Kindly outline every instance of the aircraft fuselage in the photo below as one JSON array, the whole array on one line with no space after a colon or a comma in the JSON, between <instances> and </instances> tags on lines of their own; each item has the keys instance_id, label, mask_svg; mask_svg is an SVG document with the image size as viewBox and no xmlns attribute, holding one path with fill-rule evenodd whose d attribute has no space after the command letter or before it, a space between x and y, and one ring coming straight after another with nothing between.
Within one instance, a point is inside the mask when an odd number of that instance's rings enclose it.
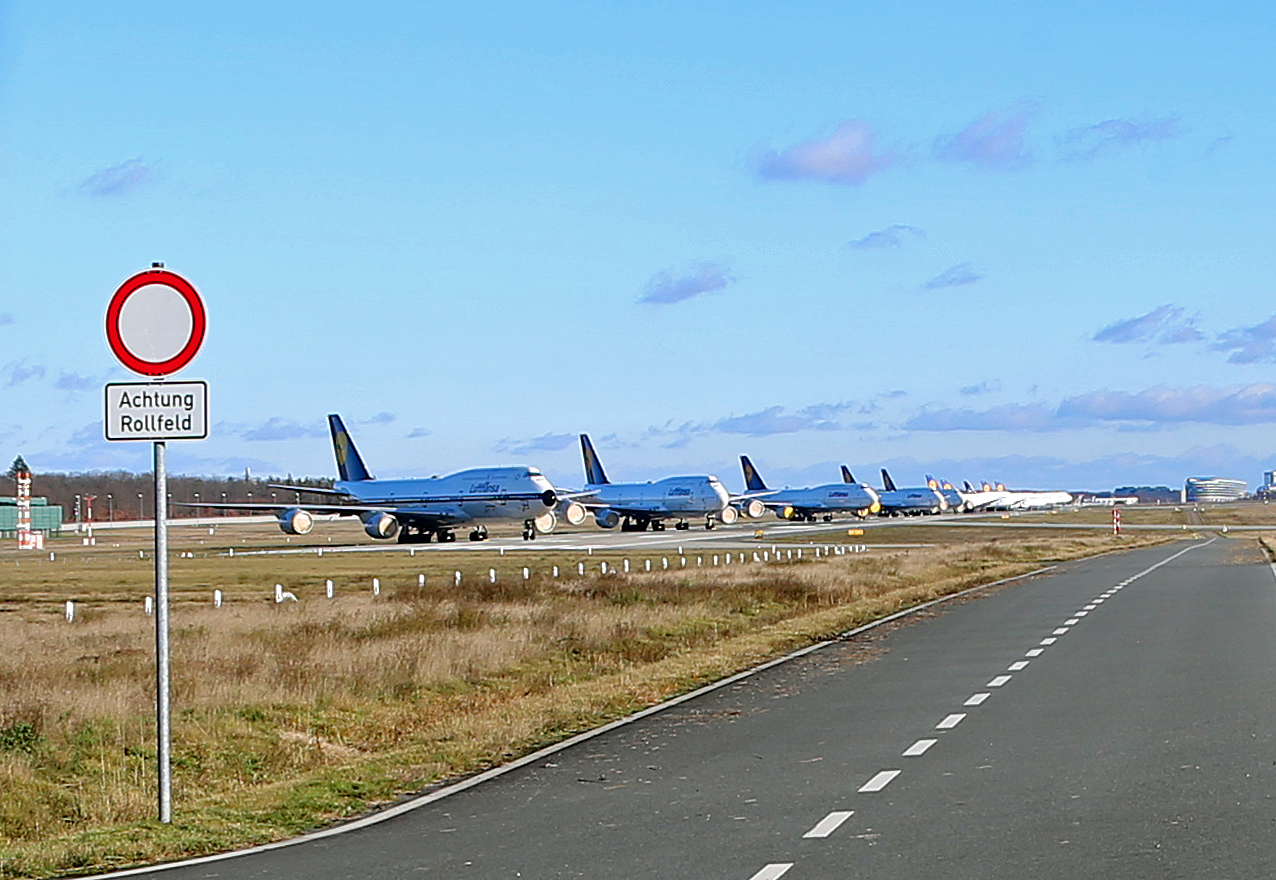
<instances>
[{"instance_id":1,"label":"aircraft fuselage","mask_svg":"<svg viewBox=\"0 0 1276 880\"><path fill-rule=\"evenodd\" d=\"M553 511L556 501L552 485L538 469L518 466L469 469L440 477L396 480L338 481L333 485L360 505L384 507L408 518L415 514L440 523L462 523L478 520L530 520Z\"/></svg>"}]
</instances>

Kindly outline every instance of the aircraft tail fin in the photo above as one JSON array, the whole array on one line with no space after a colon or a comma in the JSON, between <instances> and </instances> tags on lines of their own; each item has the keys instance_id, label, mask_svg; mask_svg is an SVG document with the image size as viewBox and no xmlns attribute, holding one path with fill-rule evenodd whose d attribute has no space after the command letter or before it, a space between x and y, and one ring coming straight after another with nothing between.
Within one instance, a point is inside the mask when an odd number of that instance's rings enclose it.
<instances>
[{"instance_id":1,"label":"aircraft tail fin","mask_svg":"<svg viewBox=\"0 0 1276 880\"><path fill-rule=\"evenodd\" d=\"M374 479L367 469L339 415L330 413L328 418L338 470L339 479L346 482L365 481Z\"/></svg>"},{"instance_id":2,"label":"aircraft tail fin","mask_svg":"<svg viewBox=\"0 0 1276 880\"><path fill-rule=\"evenodd\" d=\"M883 481L883 486L885 491L892 492L897 491L897 488L889 474L885 468L881 468L881 473Z\"/></svg>"},{"instance_id":3,"label":"aircraft tail fin","mask_svg":"<svg viewBox=\"0 0 1276 880\"><path fill-rule=\"evenodd\" d=\"M581 434L580 438L586 478L586 482L591 485L603 485L609 483L599 459L587 434Z\"/></svg>"},{"instance_id":4,"label":"aircraft tail fin","mask_svg":"<svg viewBox=\"0 0 1276 880\"><path fill-rule=\"evenodd\" d=\"M939 489L940 485L938 481L930 474L926 474L926 481L927 487L933 490Z\"/></svg>"},{"instance_id":5,"label":"aircraft tail fin","mask_svg":"<svg viewBox=\"0 0 1276 880\"><path fill-rule=\"evenodd\" d=\"M968 493L973 493L976 491L968 480L963 482L964 491Z\"/></svg>"},{"instance_id":6,"label":"aircraft tail fin","mask_svg":"<svg viewBox=\"0 0 1276 880\"><path fill-rule=\"evenodd\" d=\"M841 470L843 481L844 483L853 484L856 482L852 474L846 465L841 465Z\"/></svg>"},{"instance_id":7,"label":"aircraft tail fin","mask_svg":"<svg viewBox=\"0 0 1276 880\"><path fill-rule=\"evenodd\" d=\"M767 487L753 465L750 459L745 455L741 455L740 459L747 491L754 492L768 491Z\"/></svg>"}]
</instances>

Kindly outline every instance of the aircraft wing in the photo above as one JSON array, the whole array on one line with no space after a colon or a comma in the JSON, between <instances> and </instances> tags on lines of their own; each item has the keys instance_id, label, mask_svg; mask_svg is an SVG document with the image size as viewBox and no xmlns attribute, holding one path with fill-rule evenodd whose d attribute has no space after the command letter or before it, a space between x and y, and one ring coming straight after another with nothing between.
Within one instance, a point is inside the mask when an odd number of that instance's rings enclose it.
<instances>
[{"instance_id":1,"label":"aircraft wing","mask_svg":"<svg viewBox=\"0 0 1276 880\"><path fill-rule=\"evenodd\" d=\"M672 511L662 507L652 506L648 507L628 505L622 507L604 504L585 504L587 508L609 509L622 516L653 518L685 518L689 512ZM691 512L691 515L699 515L699 512Z\"/></svg>"},{"instance_id":2,"label":"aircraft wing","mask_svg":"<svg viewBox=\"0 0 1276 880\"><path fill-rule=\"evenodd\" d=\"M301 509L314 514L329 514L344 515L355 514L372 510L386 510L386 507L361 507L350 505L335 505L283 503L263 503L259 502L245 503L234 502L220 503L209 503L173 502L170 506L177 507L268 513L294 509Z\"/></svg>"},{"instance_id":3,"label":"aircraft wing","mask_svg":"<svg viewBox=\"0 0 1276 880\"><path fill-rule=\"evenodd\" d=\"M735 502L756 499L764 499L769 496L774 495L783 490L776 489L760 491L748 492L740 494L733 494L729 496L729 501Z\"/></svg>"},{"instance_id":4,"label":"aircraft wing","mask_svg":"<svg viewBox=\"0 0 1276 880\"><path fill-rule=\"evenodd\" d=\"M297 486L282 484L268 484L269 488L298 492L334 496L348 497L348 493L341 490L329 488Z\"/></svg>"},{"instance_id":5,"label":"aircraft wing","mask_svg":"<svg viewBox=\"0 0 1276 880\"><path fill-rule=\"evenodd\" d=\"M312 514L348 516L369 513L389 513L401 522L423 522L435 525L442 525L458 521L453 513L416 507L406 508L394 505L375 505L343 504L337 505L270 503L220 503L198 504L175 501L173 506L267 513L275 513L287 510L300 509Z\"/></svg>"}]
</instances>

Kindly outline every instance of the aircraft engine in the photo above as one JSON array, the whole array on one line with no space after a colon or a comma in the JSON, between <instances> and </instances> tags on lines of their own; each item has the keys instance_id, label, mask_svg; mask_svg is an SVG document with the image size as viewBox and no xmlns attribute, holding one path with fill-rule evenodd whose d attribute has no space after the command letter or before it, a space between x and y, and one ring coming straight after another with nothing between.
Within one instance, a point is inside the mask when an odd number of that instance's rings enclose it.
<instances>
[{"instance_id":1,"label":"aircraft engine","mask_svg":"<svg viewBox=\"0 0 1276 880\"><path fill-rule=\"evenodd\" d=\"M562 518L569 524L573 526L577 526L583 523L587 516L587 509L579 502L567 500L560 503L559 510Z\"/></svg>"},{"instance_id":2,"label":"aircraft engine","mask_svg":"<svg viewBox=\"0 0 1276 880\"><path fill-rule=\"evenodd\" d=\"M399 530L399 524L396 518L387 512L375 512L364 515L363 519L365 532L371 537L379 539L389 539L395 537Z\"/></svg>"},{"instance_id":3,"label":"aircraft engine","mask_svg":"<svg viewBox=\"0 0 1276 880\"><path fill-rule=\"evenodd\" d=\"M595 511L594 515L598 526L605 529L611 529L619 525L620 517L614 510L607 508L603 508Z\"/></svg>"},{"instance_id":4,"label":"aircraft engine","mask_svg":"<svg viewBox=\"0 0 1276 880\"><path fill-rule=\"evenodd\" d=\"M743 506L743 511L746 516L752 519L758 519L765 515L766 511L766 507L763 502L755 498L745 502Z\"/></svg>"},{"instance_id":5,"label":"aircraft engine","mask_svg":"<svg viewBox=\"0 0 1276 880\"><path fill-rule=\"evenodd\" d=\"M728 505L719 512L719 517L722 522L727 525L735 523L739 517L739 513L734 506Z\"/></svg>"},{"instance_id":6,"label":"aircraft engine","mask_svg":"<svg viewBox=\"0 0 1276 880\"><path fill-rule=\"evenodd\" d=\"M793 519L796 513L795 509L791 506L786 505L786 506L777 510L777 517L782 519L789 520Z\"/></svg>"},{"instance_id":7,"label":"aircraft engine","mask_svg":"<svg viewBox=\"0 0 1276 880\"><path fill-rule=\"evenodd\" d=\"M545 534L552 532L556 525L557 519L554 512L550 511L534 518L533 525L538 533Z\"/></svg>"},{"instance_id":8,"label":"aircraft engine","mask_svg":"<svg viewBox=\"0 0 1276 880\"><path fill-rule=\"evenodd\" d=\"M292 508L281 512L278 516L278 524L283 532L290 535L306 535L312 530L314 522L313 516L305 510L297 508Z\"/></svg>"}]
</instances>

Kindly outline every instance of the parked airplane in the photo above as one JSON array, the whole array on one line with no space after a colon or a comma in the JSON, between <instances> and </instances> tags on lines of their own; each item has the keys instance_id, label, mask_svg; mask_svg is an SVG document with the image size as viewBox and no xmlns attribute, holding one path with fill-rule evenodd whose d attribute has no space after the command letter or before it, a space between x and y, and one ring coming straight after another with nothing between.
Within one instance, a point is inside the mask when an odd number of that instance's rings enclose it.
<instances>
[{"instance_id":1,"label":"parked airplane","mask_svg":"<svg viewBox=\"0 0 1276 880\"><path fill-rule=\"evenodd\" d=\"M1004 489L999 491L989 484L985 482L981 484L981 489L975 489L968 480L963 485L962 497L972 510L982 510L991 509L1007 495Z\"/></svg>"},{"instance_id":2,"label":"parked airplane","mask_svg":"<svg viewBox=\"0 0 1276 880\"><path fill-rule=\"evenodd\" d=\"M1018 491L1008 490L1003 483L991 484L983 481L981 492L973 493L972 499L978 499L980 508L992 510L1012 510L1037 509L1065 505L1073 502L1073 497L1070 493L1059 491ZM968 490L971 484L966 483Z\"/></svg>"},{"instance_id":3,"label":"parked airplane","mask_svg":"<svg viewBox=\"0 0 1276 880\"><path fill-rule=\"evenodd\" d=\"M952 512L965 512L973 509L973 506L969 505L964 497L947 481L940 482L930 474L926 474L927 487L940 493L947 503Z\"/></svg>"},{"instance_id":4,"label":"parked airplane","mask_svg":"<svg viewBox=\"0 0 1276 880\"><path fill-rule=\"evenodd\" d=\"M939 513L948 509L948 503L938 491L925 487L898 489L886 469L881 468L884 489L878 492L881 505L881 515L917 515L931 513Z\"/></svg>"},{"instance_id":5,"label":"parked airplane","mask_svg":"<svg viewBox=\"0 0 1276 880\"><path fill-rule=\"evenodd\" d=\"M398 538L400 543L428 542L433 536L441 543L455 541L454 529L461 524L474 524L468 538L476 542L488 538L485 520L522 520L525 541L553 530L556 524L555 508L562 499L539 469L523 466L494 467L463 470L446 476L419 479L377 480L370 474L338 414L328 416L339 477L333 489L280 485L272 487L332 497L331 504L201 504L206 508L276 511L280 528L290 536L309 533L316 514L358 515L368 536L379 539ZM584 520L584 509L568 501L566 515L577 523Z\"/></svg>"},{"instance_id":6,"label":"parked airplane","mask_svg":"<svg viewBox=\"0 0 1276 880\"><path fill-rule=\"evenodd\" d=\"M1069 493L1061 491L1007 491L1000 500L993 505L992 509L1013 510L1038 509L1065 505L1073 502L1073 496Z\"/></svg>"},{"instance_id":7,"label":"parked airplane","mask_svg":"<svg viewBox=\"0 0 1276 880\"><path fill-rule=\"evenodd\" d=\"M756 518L765 514L765 506L751 495L732 496L715 475L673 476L650 482L612 483L607 477L587 434L580 434L586 481L583 492L570 494L572 498L592 511L598 525L606 530L620 526L624 531L665 530L665 520L675 520L677 530L689 529L689 518L704 516L705 529L713 529L717 523L732 524L738 519L739 512L732 502L743 502L746 515Z\"/></svg>"},{"instance_id":8,"label":"parked airplane","mask_svg":"<svg viewBox=\"0 0 1276 880\"><path fill-rule=\"evenodd\" d=\"M806 488L788 489L772 491L768 489L749 458L742 454L740 458L747 491L755 493L768 493L760 502L768 508L775 511L778 518L814 522L821 517L827 522L832 520L834 514L848 512L863 517L881 510L876 492L870 487L857 484L835 483Z\"/></svg>"}]
</instances>

